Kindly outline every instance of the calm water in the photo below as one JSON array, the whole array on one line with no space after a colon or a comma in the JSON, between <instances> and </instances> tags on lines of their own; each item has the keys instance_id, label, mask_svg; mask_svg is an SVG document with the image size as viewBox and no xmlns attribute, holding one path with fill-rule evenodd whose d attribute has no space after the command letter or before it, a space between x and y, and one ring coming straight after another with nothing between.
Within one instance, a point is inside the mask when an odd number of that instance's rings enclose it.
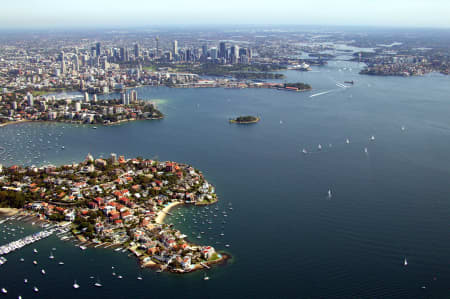
<instances>
[{"instance_id":1,"label":"calm water","mask_svg":"<svg viewBox=\"0 0 450 299\"><path fill-rule=\"evenodd\" d=\"M221 211L231 203L233 207L223 225L221 214L210 224L193 223L203 208L178 207L175 216L167 219L197 242L211 245L223 250L226 243L232 244L228 250L235 258L227 265L209 270L210 281L203 281L201 272L182 276L139 269L135 260L125 254L103 249L80 250L53 237L35 244L40 253L32 254L32 246L7 256L9 262L0 268L0 284L8 289L11 295L34 295L31 289L36 283L41 298L68 298L108 296L120 298L189 298L196 297L235 298L430 297L449 297L450 245L448 226L450 211L450 78L436 74L414 78L392 78L359 76L357 63L333 62L308 73L288 71L289 82L302 81L312 84L314 92L295 93L272 90L193 89L143 88L137 92L142 97L156 101L167 117L160 121L141 121L113 127L80 127L58 124L23 124L0 128L0 145L7 145L3 163L9 165L13 161L29 164L38 164L45 160L56 164L83 159L88 152L98 156L115 152L129 157L140 156L191 163L204 172L209 181L217 187ZM259 114L262 119L260 123L246 126L230 125L227 118L245 114ZM346 80L355 80L355 86L345 89L335 85ZM90 276L99 277L105 287L96 289ZM121 281L111 275L111 266L124 277ZM51 247L56 247L54 262L48 259ZM71 288L74 278L82 286L77 291ZM47 276L40 275L41 266L46 267ZM194 237L201 231L205 232L200 241ZM39 230L26 223L25 230ZM31 279L28 285L23 284L23 277ZM32 259L37 259L41 265L33 266ZM332 199L327 198L328 189L332 189ZM64 267L56 264L60 259L65 261ZM144 281L135 280L137 275L143 275ZM0 232L0 243L6 242ZM23 263L18 261L21 256L27 260ZM301 154L304 147L310 154ZM402 266L406 256L409 264ZM309 96L330 91L324 95ZM368 140L374 134L375 141Z\"/></svg>"}]
</instances>

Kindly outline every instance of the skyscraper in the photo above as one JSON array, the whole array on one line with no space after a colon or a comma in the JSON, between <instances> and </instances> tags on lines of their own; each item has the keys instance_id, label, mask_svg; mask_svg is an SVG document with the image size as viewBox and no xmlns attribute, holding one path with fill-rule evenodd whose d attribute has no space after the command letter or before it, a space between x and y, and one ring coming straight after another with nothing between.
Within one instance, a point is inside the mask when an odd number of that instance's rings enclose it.
<instances>
[{"instance_id":1,"label":"skyscraper","mask_svg":"<svg viewBox=\"0 0 450 299\"><path fill-rule=\"evenodd\" d=\"M238 62L239 54L239 46L235 45L234 44L231 48L231 56L230 54L231 63L234 64Z\"/></svg>"},{"instance_id":2,"label":"skyscraper","mask_svg":"<svg viewBox=\"0 0 450 299\"><path fill-rule=\"evenodd\" d=\"M96 44L96 55L97 57L100 56L101 52L101 44L102 43L98 42Z\"/></svg>"},{"instance_id":3,"label":"skyscraper","mask_svg":"<svg viewBox=\"0 0 450 299\"><path fill-rule=\"evenodd\" d=\"M156 49L155 58L159 57L159 36L156 36L155 41L156 39Z\"/></svg>"},{"instance_id":4,"label":"skyscraper","mask_svg":"<svg viewBox=\"0 0 450 299\"><path fill-rule=\"evenodd\" d=\"M65 59L65 55L64 51L61 51L61 74L64 74L66 71Z\"/></svg>"},{"instance_id":5,"label":"skyscraper","mask_svg":"<svg viewBox=\"0 0 450 299\"><path fill-rule=\"evenodd\" d=\"M134 54L135 58L139 58L140 56L140 48L138 43L137 42L134 46Z\"/></svg>"},{"instance_id":6,"label":"skyscraper","mask_svg":"<svg viewBox=\"0 0 450 299\"><path fill-rule=\"evenodd\" d=\"M226 55L227 57L227 52L226 43L224 42L220 42L219 49L219 58L227 58Z\"/></svg>"},{"instance_id":7,"label":"skyscraper","mask_svg":"<svg viewBox=\"0 0 450 299\"><path fill-rule=\"evenodd\" d=\"M74 70L79 71L79 62L78 55L74 55L73 60L74 58Z\"/></svg>"},{"instance_id":8,"label":"skyscraper","mask_svg":"<svg viewBox=\"0 0 450 299\"><path fill-rule=\"evenodd\" d=\"M211 59L215 60L218 59L218 49L216 47L212 47L210 50L210 53Z\"/></svg>"},{"instance_id":9,"label":"skyscraper","mask_svg":"<svg viewBox=\"0 0 450 299\"><path fill-rule=\"evenodd\" d=\"M202 47L202 54L206 59L208 52L207 54L208 50L207 44L203 44Z\"/></svg>"},{"instance_id":10,"label":"skyscraper","mask_svg":"<svg viewBox=\"0 0 450 299\"><path fill-rule=\"evenodd\" d=\"M33 107L34 103L33 95L32 94L28 92L26 98L27 96L27 100L28 106Z\"/></svg>"},{"instance_id":11,"label":"skyscraper","mask_svg":"<svg viewBox=\"0 0 450 299\"><path fill-rule=\"evenodd\" d=\"M125 61L125 49L126 48L122 47L120 49L120 59L121 61Z\"/></svg>"},{"instance_id":12,"label":"skyscraper","mask_svg":"<svg viewBox=\"0 0 450 299\"><path fill-rule=\"evenodd\" d=\"M131 102L135 103L136 101L137 103L137 94L136 90L132 90L130 95L131 99Z\"/></svg>"},{"instance_id":13,"label":"skyscraper","mask_svg":"<svg viewBox=\"0 0 450 299\"><path fill-rule=\"evenodd\" d=\"M174 57L176 55L178 55L178 44L177 40L174 40L173 43L173 53Z\"/></svg>"}]
</instances>

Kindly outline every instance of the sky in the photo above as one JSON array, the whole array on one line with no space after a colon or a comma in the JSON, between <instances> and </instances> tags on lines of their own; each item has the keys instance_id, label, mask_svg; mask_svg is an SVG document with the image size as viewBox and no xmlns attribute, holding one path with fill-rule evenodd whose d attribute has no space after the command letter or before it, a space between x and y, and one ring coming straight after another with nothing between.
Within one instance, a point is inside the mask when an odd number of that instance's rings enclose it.
<instances>
[{"instance_id":1,"label":"sky","mask_svg":"<svg viewBox=\"0 0 450 299\"><path fill-rule=\"evenodd\" d=\"M450 0L289 0L144 0L3 0L0 9L0 29L11 28L39 28L96 27L128 27L162 25L224 25L257 24L274 25L281 24L298 25L380 26L405 27L439 27L450 28Z\"/></svg>"}]
</instances>

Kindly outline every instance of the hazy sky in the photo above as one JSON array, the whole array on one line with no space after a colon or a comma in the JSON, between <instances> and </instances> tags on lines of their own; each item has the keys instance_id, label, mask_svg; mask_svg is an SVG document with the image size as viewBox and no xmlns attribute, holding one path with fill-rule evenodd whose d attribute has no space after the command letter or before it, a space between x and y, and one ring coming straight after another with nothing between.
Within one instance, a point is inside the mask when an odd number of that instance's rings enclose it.
<instances>
[{"instance_id":1,"label":"hazy sky","mask_svg":"<svg viewBox=\"0 0 450 299\"><path fill-rule=\"evenodd\" d=\"M98 26L115 27L182 24L289 24L312 25L366 25L389 26L440 27L450 27L450 0L293 0L137 0L1 0L0 17L0 28L39 27L94 27Z\"/></svg>"}]
</instances>

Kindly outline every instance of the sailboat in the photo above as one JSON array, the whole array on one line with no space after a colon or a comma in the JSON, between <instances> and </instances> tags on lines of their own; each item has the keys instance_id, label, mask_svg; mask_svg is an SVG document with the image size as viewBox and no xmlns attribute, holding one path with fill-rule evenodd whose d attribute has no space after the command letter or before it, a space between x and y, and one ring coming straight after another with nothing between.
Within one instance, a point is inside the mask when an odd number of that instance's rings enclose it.
<instances>
[{"instance_id":1,"label":"sailboat","mask_svg":"<svg viewBox=\"0 0 450 299\"><path fill-rule=\"evenodd\" d=\"M39 290L35 285L33 289L35 291L33 292L37 292L35 293L39 292Z\"/></svg>"},{"instance_id":2,"label":"sailboat","mask_svg":"<svg viewBox=\"0 0 450 299\"><path fill-rule=\"evenodd\" d=\"M404 260L404 266L407 266L408 264L406 257Z\"/></svg>"},{"instance_id":3,"label":"sailboat","mask_svg":"<svg viewBox=\"0 0 450 299\"><path fill-rule=\"evenodd\" d=\"M331 198L332 197L332 193L330 188L328 191L328 198Z\"/></svg>"},{"instance_id":4,"label":"sailboat","mask_svg":"<svg viewBox=\"0 0 450 299\"><path fill-rule=\"evenodd\" d=\"M80 287L77 283L75 279L73 286L73 288L78 289Z\"/></svg>"},{"instance_id":5,"label":"sailboat","mask_svg":"<svg viewBox=\"0 0 450 299\"><path fill-rule=\"evenodd\" d=\"M372 141L376 140L374 139L376 138L372 135L370 139Z\"/></svg>"},{"instance_id":6,"label":"sailboat","mask_svg":"<svg viewBox=\"0 0 450 299\"><path fill-rule=\"evenodd\" d=\"M367 155L368 151L367 147L366 146L364 149L364 151Z\"/></svg>"},{"instance_id":7,"label":"sailboat","mask_svg":"<svg viewBox=\"0 0 450 299\"><path fill-rule=\"evenodd\" d=\"M304 147L302 151L304 153L302 154L307 154L307 151Z\"/></svg>"},{"instance_id":8,"label":"sailboat","mask_svg":"<svg viewBox=\"0 0 450 299\"><path fill-rule=\"evenodd\" d=\"M346 144L349 144L350 143L349 139L346 139Z\"/></svg>"},{"instance_id":9,"label":"sailboat","mask_svg":"<svg viewBox=\"0 0 450 299\"><path fill-rule=\"evenodd\" d=\"M50 259L54 259L53 253L51 251L49 258Z\"/></svg>"},{"instance_id":10,"label":"sailboat","mask_svg":"<svg viewBox=\"0 0 450 299\"><path fill-rule=\"evenodd\" d=\"M210 279L210 277L206 275L206 272L204 275L204 278L203 278L205 281Z\"/></svg>"},{"instance_id":11,"label":"sailboat","mask_svg":"<svg viewBox=\"0 0 450 299\"><path fill-rule=\"evenodd\" d=\"M102 287L102 284L101 284L99 279L97 279L97 282L93 285L96 287Z\"/></svg>"},{"instance_id":12,"label":"sailboat","mask_svg":"<svg viewBox=\"0 0 450 299\"><path fill-rule=\"evenodd\" d=\"M44 269L42 269L41 272L44 276L46 273Z\"/></svg>"},{"instance_id":13,"label":"sailboat","mask_svg":"<svg viewBox=\"0 0 450 299\"><path fill-rule=\"evenodd\" d=\"M321 150L322 148L321 144L318 145L318 150Z\"/></svg>"},{"instance_id":14,"label":"sailboat","mask_svg":"<svg viewBox=\"0 0 450 299\"><path fill-rule=\"evenodd\" d=\"M3 294L7 294L9 292L4 288L2 288L1 291Z\"/></svg>"}]
</instances>

